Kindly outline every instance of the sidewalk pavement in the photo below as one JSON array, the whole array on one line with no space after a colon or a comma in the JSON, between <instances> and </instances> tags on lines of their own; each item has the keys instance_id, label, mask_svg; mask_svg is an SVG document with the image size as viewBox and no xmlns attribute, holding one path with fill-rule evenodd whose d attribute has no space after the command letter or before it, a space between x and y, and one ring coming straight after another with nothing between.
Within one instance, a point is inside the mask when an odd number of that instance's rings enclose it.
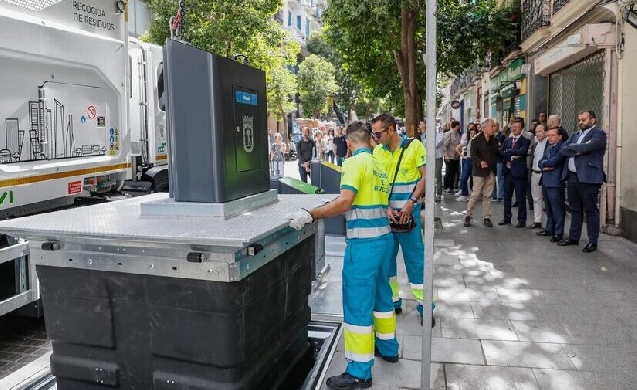
<instances>
[{"instance_id":1,"label":"sidewalk pavement","mask_svg":"<svg viewBox=\"0 0 637 390\"><path fill-rule=\"evenodd\" d=\"M473 228L463 228L465 202L456 202L452 196L445 196L435 212L443 219L444 229L435 231L435 257L434 294L437 324L433 331L431 375L431 389L444 390L618 390L637 389L637 274L637 245L622 238L601 235L598 251L588 254L581 252L586 240L585 232L579 246L559 247L528 229L517 229L512 226L486 228L482 226L481 206L477 206ZM399 260L399 278L406 309L398 318L398 334L401 361L393 364L377 359L374 368L374 390L419 389L422 348L422 330L409 289L403 262ZM345 368L342 339L326 376L339 375ZM338 257L331 257L331 278L338 282L340 275ZM493 207L493 222L502 220L503 206L496 203Z\"/></svg>"}]
</instances>

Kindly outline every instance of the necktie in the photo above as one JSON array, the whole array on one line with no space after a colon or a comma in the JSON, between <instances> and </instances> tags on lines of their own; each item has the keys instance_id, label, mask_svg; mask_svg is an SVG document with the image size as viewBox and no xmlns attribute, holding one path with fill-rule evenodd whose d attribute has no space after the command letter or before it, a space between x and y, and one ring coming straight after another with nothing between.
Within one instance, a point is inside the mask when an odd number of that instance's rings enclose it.
<instances>
[{"instance_id":1,"label":"necktie","mask_svg":"<svg viewBox=\"0 0 637 390\"><path fill-rule=\"evenodd\" d=\"M512 147L510 148L514 149L516 145L517 140L518 139L514 137L512 143ZM511 160L510 160L506 162L507 167L510 169L511 167Z\"/></svg>"}]
</instances>

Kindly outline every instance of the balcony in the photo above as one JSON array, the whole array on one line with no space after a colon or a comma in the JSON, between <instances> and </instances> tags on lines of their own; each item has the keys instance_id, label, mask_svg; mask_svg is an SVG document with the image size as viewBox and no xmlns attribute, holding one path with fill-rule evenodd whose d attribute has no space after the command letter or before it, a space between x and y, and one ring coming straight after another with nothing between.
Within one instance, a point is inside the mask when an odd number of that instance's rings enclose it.
<instances>
[{"instance_id":1,"label":"balcony","mask_svg":"<svg viewBox=\"0 0 637 390\"><path fill-rule=\"evenodd\" d=\"M521 36L523 42L541 28L548 26L551 17L550 4L550 0L522 0L522 11L523 19L522 17Z\"/></svg>"},{"instance_id":2,"label":"balcony","mask_svg":"<svg viewBox=\"0 0 637 390\"><path fill-rule=\"evenodd\" d=\"M557 12L567 4L571 0L553 0L553 13L555 13Z\"/></svg>"}]
</instances>

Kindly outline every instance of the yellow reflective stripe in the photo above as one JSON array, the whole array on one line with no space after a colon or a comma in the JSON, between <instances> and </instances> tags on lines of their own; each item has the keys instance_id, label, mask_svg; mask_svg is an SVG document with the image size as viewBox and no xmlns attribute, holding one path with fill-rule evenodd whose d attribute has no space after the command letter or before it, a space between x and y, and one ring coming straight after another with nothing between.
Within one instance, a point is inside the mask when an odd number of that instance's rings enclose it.
<instances>
[{"instance_id":1,"label":"yellow reflective stripe","mask_svg":"<svg viewBox=\"0 0 637 390\"><path fill-rule=\"evenodd\" d=\"M399 297L399 289L398 282L396 277L390 277L389 283L392 291L392 296L393 302L398 302L400 298Z\"/></svg>"},{"instance_id":2,"label":"yellow reflective stripe","mask_svg":"<svg viewBox=\"0 0 637 390\"><path fill-rule=\"evenodd\" d=\"M345 351L356 355L365 356L371 354L373 360L374 344L374 335L372 326L358 326L347 324L345 324L344 338L345 342ZM369 360L362 360L364 361L370 361Z\"/></svg>"},{"instance_id":3,"label":"yellow reflective stripe","mask_svg":"<svg viewBox=\"0 0 637 390\"><path fill-rule=\"evenodd\" d=\"M424 299L424 289L423 291L424 285L422 284L413 284L412 282L411 287L412 293L414 297L418 302L421 305Z\"/></svg>"},{"instance_id":4,"label":"yellow reflective stripe","mask_svg":"<svg viewBox=\"0 0 637 390\"><path fill-rule=\"evenodd\" d=\"M381 340L392 340L396 337L395 333L382 334L377 332L376 335L377 338Z\"/></svg>"},{"instance_id":5,"label":"yellow reflective stripe","mask_svg":"<svg viewBox=\"0 0 637 390\"><path fill-rule=\"evenodd\" d=\"M391 318L394 316L394 312L393 311L387 312L375 312L374 310L373 315L376 318Z\"/></svg>"},{"instance_id":6,"label":"yellow reflective stripe","mask_svg":"<svg viewBox=\"0 0 637 390\"><path fill-rule=\"evenodd\" d=\"M12 179L0 180L0 188L36 183L48 180L62 179L71 177L95 174L109 173L110 171L123 170L127 169L131 166L130 163L115 164L117 165L102 166L91 168L80 169L68 171L63 171L40 175L30 176Z\"/></svg>"},{"instance_id":7,"label":"yellow reflective stripe","mask_svg":"<svg viewBox=\"0 0 637 390\"><path fill-rule=\"evenodd\" d=\"M366 363L374 360L374 353L360 354L350 352L346 350L345 353L345 358L349 360L359 362Z\"/></svg>"},{"instance_id":8,"label":"yellow reflective stripe","mask_svg":"<svg viewBox=\"0 0 637 390\"><path fill-rule=\"evenodd\" d=\"M374 315L374 326L378 337L378 334L382 334L386 335L390 334L394 334L396 330L396 318L392 310L390 317L384 318L379 318Z\"/></svg>"}]
</instances>

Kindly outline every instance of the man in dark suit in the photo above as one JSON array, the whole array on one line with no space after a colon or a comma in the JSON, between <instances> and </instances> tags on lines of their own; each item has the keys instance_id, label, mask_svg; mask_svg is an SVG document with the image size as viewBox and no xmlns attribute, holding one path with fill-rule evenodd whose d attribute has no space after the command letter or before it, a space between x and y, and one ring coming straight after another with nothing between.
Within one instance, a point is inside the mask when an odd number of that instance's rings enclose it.
<instances>
[{"instance_id":1,"label":"man in dark suit","mask_svg":"<svg viewBox=\"0 0 637 390\"><path fill-rule=\"evenodd\" d=\"M506 139L501 147L499 152L505 162L503 168L505 192L504 203L504 219L497 224L502 225L506 225L511 223L512 214L511 210L512 198L514 191L518 205L518 219L517 228L521 228L526 226L527 213L526 202L527 178L528 169L527 164L527 156L530 145L530 141L522 135L523 123L521 119L516 119L511 126L512 136Z\"/></svg>"},{"instance_id":2,"label":"man in dark suit","mask_svg":"<svg viewBox=\"0 0 637 390\"><path fill-rule=\"evenodd\" d=\"M551 242L557 242L562 241L565 222L565 216L564 181L562 177L565 161L565 157L560 153L564 143L562 139L563 135L563 130L559 125L548 129L548 145L538 165L542 173L541 180L542 184L543 196L546 208L547 220L544 230L535 233L540 236L551 236Z\"/></svg>"},{"instance_id":3,"label":"man in dark suit","mask_svg":"<svg viewBox=\"0 0 637 390\"><path fill-rule=\"evenodd\" d=\"M559 246L578 245L581 234L584 210L586 212L588 243L583 250L586 254L595 251L597 246L600 228L599 195L602 183L607 179L603 169L603 158L605 154L607 143L607 137L606 132L596 126L596 117L594 112L585 110L579 113L578 119L580 131L574 134L564 145L560 153L566 157L566 163L561 177L567 181L568 198L572 213L569 237L559 242Z\"/></svg>"}]
</instances>

